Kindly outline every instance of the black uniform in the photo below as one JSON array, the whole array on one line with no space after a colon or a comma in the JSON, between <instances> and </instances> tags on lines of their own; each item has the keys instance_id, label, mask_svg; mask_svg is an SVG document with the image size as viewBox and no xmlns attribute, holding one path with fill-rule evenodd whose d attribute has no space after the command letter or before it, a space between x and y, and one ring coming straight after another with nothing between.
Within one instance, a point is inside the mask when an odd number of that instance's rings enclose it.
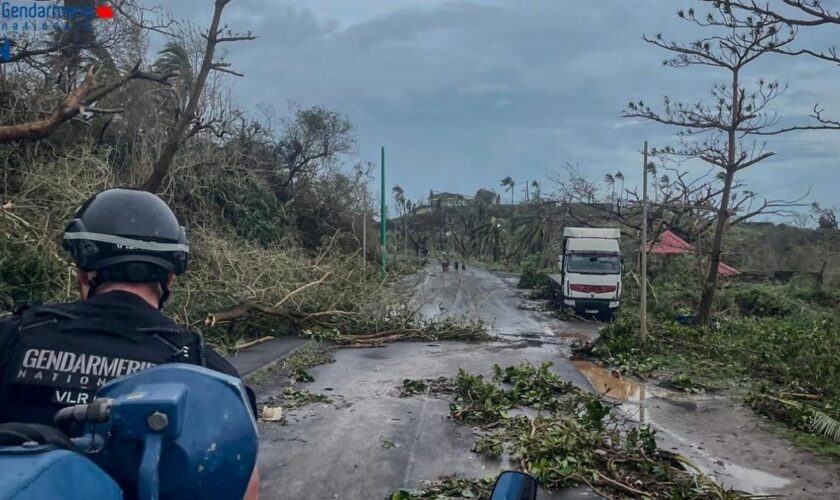
<instances>
[{"instance_id":1,"label":"black uniform","mask_svg":"<svg viewBox=\"0 0 840 500\"><path fill-rule=\"evenodd\" d=\"M112 379L163 363L180 362L201 365L238 378L237 370L210 348L205 348L200 335L176 324L141 298L128 292L114 291L93 296L87 301L45 306L31 306L18 315L0 320L0 422L17 422L51 424L54 413L66 406L91 402L98 388Z\"/></svg>"}]
</instances>

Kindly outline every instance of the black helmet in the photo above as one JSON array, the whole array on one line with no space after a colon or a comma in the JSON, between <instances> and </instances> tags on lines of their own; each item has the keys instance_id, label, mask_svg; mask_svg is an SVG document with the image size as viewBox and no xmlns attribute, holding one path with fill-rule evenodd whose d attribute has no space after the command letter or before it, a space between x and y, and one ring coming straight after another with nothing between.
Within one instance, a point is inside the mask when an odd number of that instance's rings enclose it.
<instances>
[{"instance_id":1,"label":"black helmet","mask_svg":"<svg viewBox=\"0 0 840 500\"><path fill-rule=\"evenodd\" d=\"M63 238L63 248L70 252L77 265L84 271L96 271L99 276L98 282L113 281L146 282L157 281L164 282L169 272L179 275L186 271L189 247L185 231L168 205L157 196L149 192L137 189L113 188L95 194L79 208L65 230Z\"/></svg>"}]
</instances>

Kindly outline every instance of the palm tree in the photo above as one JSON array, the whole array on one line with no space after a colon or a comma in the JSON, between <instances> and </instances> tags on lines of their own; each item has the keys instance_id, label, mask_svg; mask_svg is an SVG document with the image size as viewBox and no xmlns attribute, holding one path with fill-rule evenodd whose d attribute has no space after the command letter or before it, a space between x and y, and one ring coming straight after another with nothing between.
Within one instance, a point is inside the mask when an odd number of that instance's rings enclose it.
<instances>
[{"instance_id":1,"label":"palm tree","mask_svg":"<svg viewBox=\"0 0 840 500\"><path fill-rule=\"evenodd\" d=\"M501 186L506 188L504 189L511 192L511 212L513 215L514 207L514 198L515 190L514 192L515 182L510 176L506 176L505 178L501 180Z\"/></svg>"},{"instance_id":2,"label":"palm tree","mask_svg":"<svg viewBox=\"0 0 840 500\"><path fill-rule=\"evenodd\" d=\"M397 206L398 212L401 216L404 216L405 208L405 202L406 202L403 188L399 185L395 185L392 189L393 196ZM397 227L395 223L395 229ZM399 239L396 240L399 241Z\"/></svg>"},{"instance_id":3,"label":"palm tree","mask_svg":"<svg viewBox=\"0 0 840 500\"><path fill-rule=\"evenodd\" d=\"M608 173L604 177L604 181L609 187L611 191L610 198L611 201L614 201L615 197L615 178L613 175Z\"/></svg>"},{"instance_id":4,"label":"palm tree","mask_svg":"<svg viewBox=\"0 0 840 500\"><path fill-rule=\"evenodd\" d=\"M179 103L183 105L188 95L193 83L194 74L191 61L189 55L185 46L176 41L169 41L158 53L158 58L153 64L153 68L157 73L164 74L176 73L177 77L175 88L175 92Z\"/></svg>"},{"instance_id":5,"label":"palm tree","mask_svg":"<svg viewBox=\"0 0 840 500\"><path fill-rule=\"evenodd\" d=\"M531 186L534 190L534 194L533 199L536 201L540 201L541 195L541 187L539 182L535 180L531 182Z\"/></svg>"},{"instance_id":6,"label":"palm tree","mask_svg":"<svg viewBox=\"0 0 840 500\"><path fill-rule=\"evenodd\" d=\"M532 210L511 220L511 231L515 241L512 251L521 256L526 256L530 254L537 254L545 259L545 252L548 246L549 238L554 231L554 224L559 219L554 206L539 204Z\"/></svg>"},{"instance_id":7,"label":"palm tree","mask_svg":"<svg viewBox=\"0 0 840 500\"><path fill-rule=\"evenodd\" d=\"M653 162L649 162L646 166L646 174L652 176L653 183L654 199L655 202L658 201L658 185L657 170L655 165Z\"/></svg>"},{"instance_id":8,"label":"palm tree","mask_svg":"<svg viewBox=\"0 0 840 500\"><path fill-rule=\"evenodd\" d=\"M500 257L499 252L499 238L503 220L491 215L489 219L474 229L482 243L481 245L480 254L483 254L484 247L488 243L492 245L493 257L493 262L498 262Z\"/></svg>"},{"instance_id":9,"label":"palm tree","mask_svg":"<svg viewBox=\"0 0 840 500\"><path fill-rule=\"evenodd\" d=\"M624 191L624 181L625 179L621 171L618 171L615 175L614 177L616 181L620 181L621 182L621 186L619 192L619 199L620 201L623 197Z\"/></svg>"},{"instance_id":10,"label":"palm tree","mask_svg":"<svg viewBox=\"0 0 840 500\"><path fill-rule=\"evenodd\" d=\"M405 253L408 254L408 215L412 210L414 208L414 204L409 200L405 200L404 205L404 243Z\"/></svg>"}]
</instances>

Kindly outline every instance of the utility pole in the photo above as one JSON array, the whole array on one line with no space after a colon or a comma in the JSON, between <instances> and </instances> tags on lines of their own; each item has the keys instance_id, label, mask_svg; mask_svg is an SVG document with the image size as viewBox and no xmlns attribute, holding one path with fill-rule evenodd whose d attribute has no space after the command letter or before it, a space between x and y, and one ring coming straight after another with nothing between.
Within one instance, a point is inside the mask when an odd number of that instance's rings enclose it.
<instances>
[{"instance_id":1,"label":"utility pole","mask_svg":"<svg viewBox=\"0 0 840 500\"><path fill-rule=\"evenodd\" d=\"M364 184L363 197L363 246L362 251L363 263L363 273L366 268L366 243L367 239L366 234L366 226L368 213L367 200L367 189L368 185L366 181Z\"/></svg>"},{"instance_id":2,"label":"utility pole","mask_svg":"<svg viewBox=\"0 0 840 500\"><path fill-rule=\"evenodd\" d=\"M381 277L384 281L387 271L387 227L385 193L385 148L381 147L381 180L380 207L381 211L380 220L380 234L381 256Z\"/></svg>"},{"instance_id":3,"label":"utility pole","mask_svg":"<svg viewBox=\"0 0 840 500\"><path fill-rule=\"evenodd\" d=\"M643 162L643 181L642 214L640 261L641 294L640 301L640 341L645 344L647 335L647 237L648 215L648 197L647 193L648 181L648 174L647 170L648 160L648 144L646 140L644 143Z\"/></svg>"}]
</instances>

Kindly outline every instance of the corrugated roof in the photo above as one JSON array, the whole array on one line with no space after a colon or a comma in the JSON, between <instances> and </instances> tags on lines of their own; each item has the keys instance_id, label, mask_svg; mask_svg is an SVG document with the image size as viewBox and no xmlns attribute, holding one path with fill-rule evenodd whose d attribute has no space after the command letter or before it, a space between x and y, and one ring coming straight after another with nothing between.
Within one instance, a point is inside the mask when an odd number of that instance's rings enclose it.
<instances>
[{"instance_id":1,"label":"corrugated roof","mask_svg":"<svg viewBox=\"0 0 840 500\"><path fill-rule=\"evenodd\" d=\"M661 234L657 240L650 245L650 253L655 254L684 254L693 252L692 246L670 230L666 230ZM739 274L741 272L729 265L721 262L718 267L718 273L723 276L729 276Z\"/></svg>"}]
</instances>

